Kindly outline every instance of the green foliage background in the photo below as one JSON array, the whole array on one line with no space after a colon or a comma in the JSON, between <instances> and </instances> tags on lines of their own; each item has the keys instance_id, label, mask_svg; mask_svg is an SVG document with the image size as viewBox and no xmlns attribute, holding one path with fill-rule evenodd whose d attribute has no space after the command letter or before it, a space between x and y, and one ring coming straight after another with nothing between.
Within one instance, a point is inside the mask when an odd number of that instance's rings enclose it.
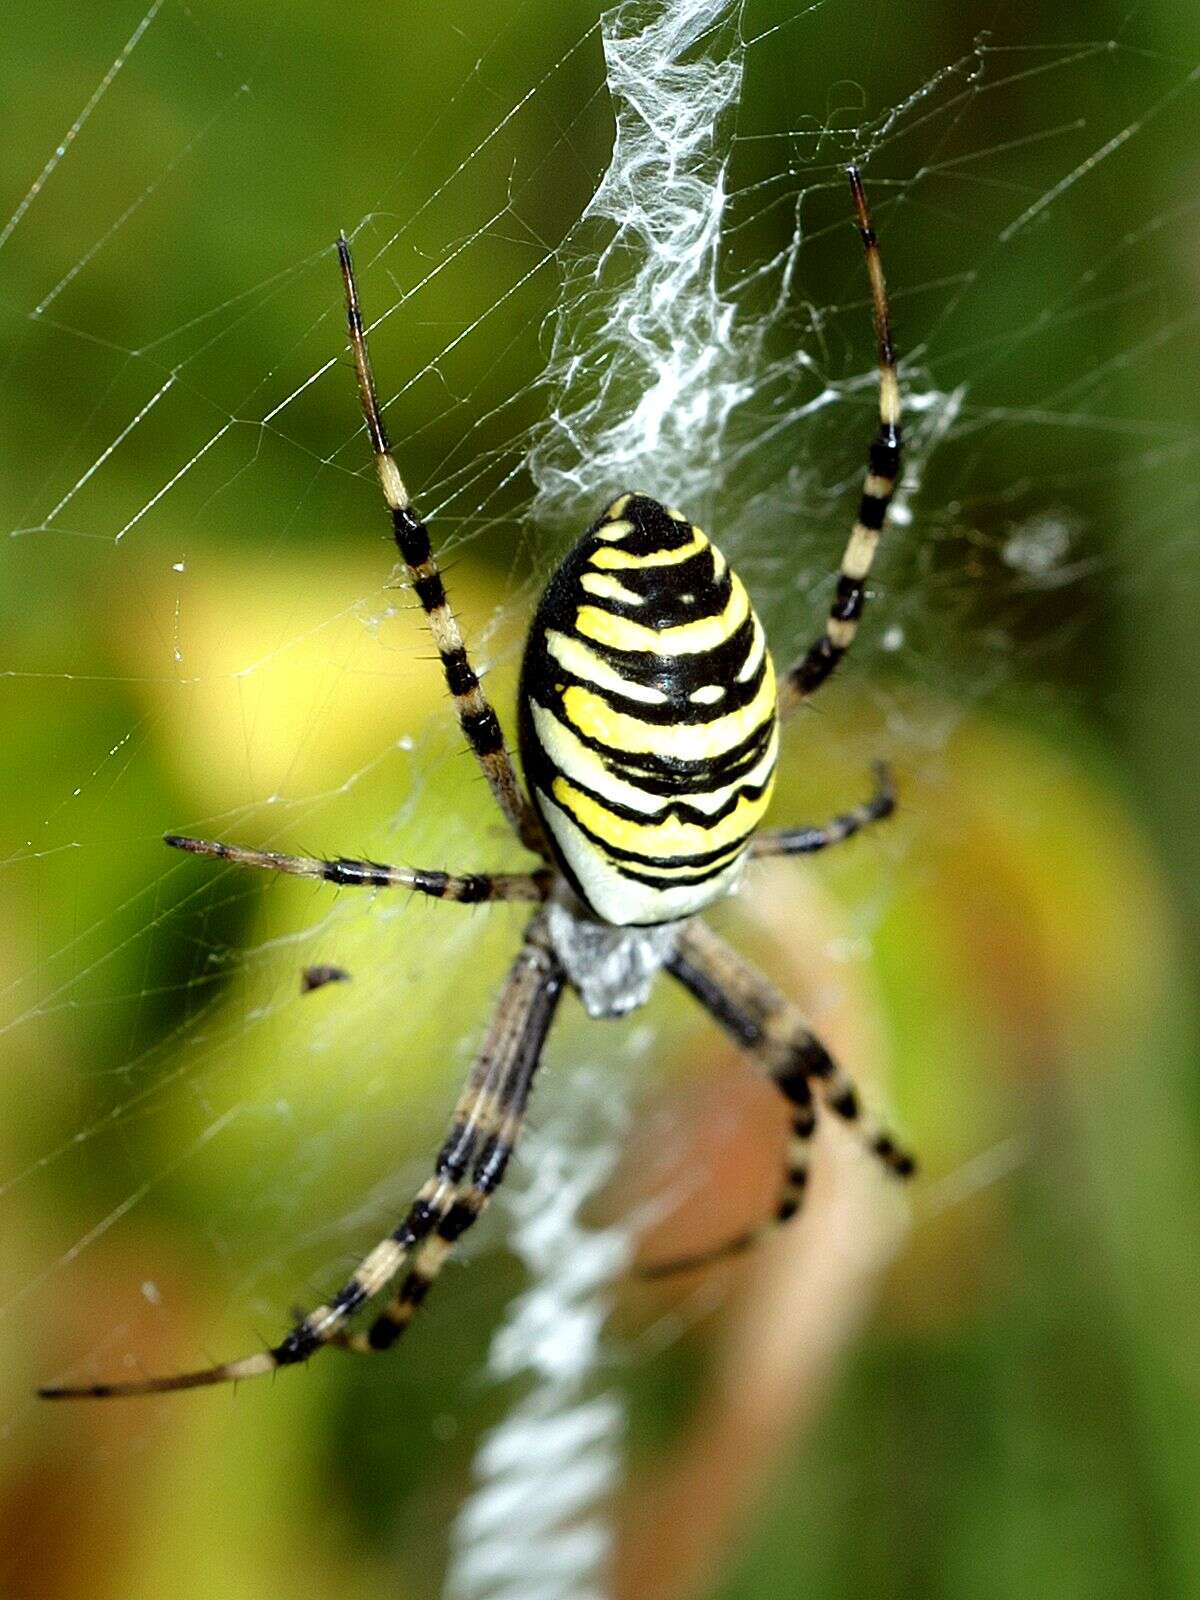
<instances>
[{"instance_id":1,"label":"green foliage background","mask_svg":"<svg viewBox=\"0 0 1200 1600\"><path fill-rule=\"evenodd\" d=\"M409 613L383 618L388 552L362 465L346 371L336 367L265 430L263 410L341 348L328 239L372 212L359 253L427 205L412 257L364 270L364 293L394 303L400 273L483 226L506 182L551 147L554 172L499 223L378 336L380 369L424 372L392 412L412 483L446 482L467 453L499 452L536 419L554 275L535 273L429 373L432 356L520 279L533 242L563 240L608 155L599 44L581 4L191 6L169 1L0 252L4 337L0 931L8 978L0 1008L0 1580L12 1596L433 1595L475 1443L506 1398L478 1381L487 1341L521 1275L495 1248L455 1274L398 1357L370 1368L330 1359L286 1381L151 1407L43 1410L29 1393L56 1372L168 1367L242 1350L373 1238L422 1167L517 928L512 911L456 921L453 907L326 911L304 886L263 888L162 858L163 829L194 826L263 842L449 865L448 852L502 850ZM892 1098L934 1184L982 1152L1016 1139L1021 1159L961 1204L923 1211L867 1328L777 1460L705 1591L722 1596L1137 1599L1200 1593L1200 1185L1193 950L1200 917L1197 678L1197 16L1169 3L895 7L830 0L750 54L741 127L746 136L896 104L991 29L1019 91L974 98L957 187L952 117L931 149L910 133L870 168L905 349L923 345L943 387L969 382L972 411L935 457L868 628L903 617L911 646L892 658L869 644L784 772L778 818L821 816L854 795L881 740L900 765L906 814L889 838L821 868L830 930L872 933L860 977L880 1015ZM10 215L138 21L137 9L48 3L10 17L1 42L3 212ZM529 531L521 481L445 518L457 608L500 662L491 684L507 713L523 598L571 530ZM648 1503L715 1362L726 1312L755 1282L730 1277L727 1303L619 1378L632 1392L631 1491ZM827 324L833 365L862 368L862 315L831 181L796 298L850 307ZM822 573L839 547L870 412L867 404L799 441L830 495L804 559ZM1064 507L1082 528L1073 583L1022 596L996 553L1016 519ZM797 627L787 533L738 553L782 646ZM714 1049L697 1020L664 998L656 1015L665 1077ZM150 394L147 372L180 379L60 516L46 517ZM448 153L423 128L449 99L472 179L437 208ZM1010 252L997 245L1004 224L1121 133ZM183 486L117 544L114 532L231 418L235 421ZM299 1001L294 971L309 957L345 959L355 983ZM550 86L504 138L475 150L520 95L566 56ZM787 242L791 214L759 215L736 244L753 254ZM599 1048L572 1015L554 1051L562 1069ZM950 329L939 324L940 283L979 275ZM1037 68L1085 40L1069 81ZM944 751L895 730L954 727ZM766 30L796 8L761 6L747 31ZM50 308L32 310L83 260Z\"/></svg>"}]
</instances>

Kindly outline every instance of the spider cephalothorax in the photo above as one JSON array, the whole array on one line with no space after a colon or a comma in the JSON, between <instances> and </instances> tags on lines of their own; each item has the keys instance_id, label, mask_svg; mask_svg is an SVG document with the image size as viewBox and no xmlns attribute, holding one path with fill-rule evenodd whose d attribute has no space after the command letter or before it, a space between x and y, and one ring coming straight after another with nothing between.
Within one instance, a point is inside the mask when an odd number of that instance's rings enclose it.
<instances>
[{"instance_id":1,"label":"spider cephalothorax","mask_svg":"<svg viewBox=\"0 0 1200 1600\"><path fill-rule=\"evenodd\" d=\"M278 1345L232 1362L162 1377L42 1389L50 1398L127 1396L198 1387L262 1374L305 1360L327 1344L365 1352L387 1349L406 1328L460 1236L477 1220L503 1176L520 1130L546 1037L563 992L571 987L594 1017L619 1016L644 1002L659 971L670 973L759 1062L788 1106L791 1132L775 1221L794 1215L805 1189L816 1102L859 1129L870 1152L901 1177L914 1167L888 1134L865 1119L855 1090L795 1007L695 914L731 890L755 857L818 852L891 813L894 798L882 767L873 798L822 826L757 831L769 801L781 716L821 687L853 640L900 463L899 392L881 264L858 172L849 173L872 288L880 371L880 423L826 628L777 686L766 639L742 583L698 528L645 494L620 493L551 577L529 633L520 690L521 746L529 795L519 781L499 723L471 664L423 523L411 503L390 447L377 398L348 244L338 240L353 355L367 429L398 549L427 617L464 733L515 835L543 864L524 872L456 874L343 858L322 861L169 834L166 842L193 853L349 886L403 887L442 899L526 901L536 906L430 1177L397 1227L369 1253L339 1292L297 1321ZM365 1332L348 1332L350 1317L399 1279L398 1287ZM644 1269L656 1273L694 1266L752 1242L758 1229L698 1257Z\"/></svg>"}]
</instances>

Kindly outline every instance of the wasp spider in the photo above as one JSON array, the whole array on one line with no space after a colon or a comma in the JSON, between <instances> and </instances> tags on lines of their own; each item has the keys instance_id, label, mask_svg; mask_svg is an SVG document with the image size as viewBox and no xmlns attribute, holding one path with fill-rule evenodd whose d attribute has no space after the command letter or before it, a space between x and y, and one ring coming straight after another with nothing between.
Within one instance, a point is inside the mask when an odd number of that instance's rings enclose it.
<instances>
[{"instance_id":1,"label":"wasp spider","mask_svg":"<svg viewBox=\"0 0 1200 1600\"><path fill-rule=\"evenodd\" d=\"M349 859L317 860L170 835L167 844L199 855L348 886L400 887L459 902L526 901L536 906L430 1177L397 1227L367 1255L347 1283L267 1350L194 1372L41 1391L48 1398L146 1395L248 1378L301 1362L331 1343L363 1353L388 1349L405 1330L459 1238L474 1224L506 1172L546 1039L564 989L573 988L594 1017L617 1017L644 1003L660 968L674 977L763 1068L790 1109L791 1133L776 1220L791 1218L803 1198L816 1101L861 1130L868 1149L895 1174L907 1177L914 1164L888 1134L865 1118L854 1087L791 1003L696 916L732 890L755 858L816 852L891 814L894 802L887 772L879 767L874 797L823 826L756 832L770 800L781 719L824 684L853 641L866 596L866 583L900 468L899 389L881 261L858 171L849 174L870 281L880 368L880 425L825 631L778 684L763 632L743 585L699 528L641 492L618 494L551 577L529 632L519 693L523 790L497 718L472 667L429 541L394 460L379 406L347 240L337 242L363 415L397 546L429 622L464 735L519 842L543 863L520 874L455 874ZM760 1229L698 1256L649 1268L653 1274L694 1266L750 1243ZM351 1317L399 1280L398 1287L363 1333L348 1330Z\"/></svg>"}]
</instances>

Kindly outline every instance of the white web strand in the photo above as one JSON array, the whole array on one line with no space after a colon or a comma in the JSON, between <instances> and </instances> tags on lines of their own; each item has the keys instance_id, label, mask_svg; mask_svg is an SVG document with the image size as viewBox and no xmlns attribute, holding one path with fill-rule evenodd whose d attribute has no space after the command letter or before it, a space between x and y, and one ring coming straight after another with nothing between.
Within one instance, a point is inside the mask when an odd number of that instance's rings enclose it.
<instances>
[{"instance_id":1,"label":"white web strand","mask_svg":"<svg viewBox=\"0 0 1200 1600\"><path fill-rule=\"evenodd\" d=\"M162 7L163 0L154 0L79 113L66 131L34 181L0 232L0 250L4 247L61 163L122 70Z\"/></svg>"}]
</instances>

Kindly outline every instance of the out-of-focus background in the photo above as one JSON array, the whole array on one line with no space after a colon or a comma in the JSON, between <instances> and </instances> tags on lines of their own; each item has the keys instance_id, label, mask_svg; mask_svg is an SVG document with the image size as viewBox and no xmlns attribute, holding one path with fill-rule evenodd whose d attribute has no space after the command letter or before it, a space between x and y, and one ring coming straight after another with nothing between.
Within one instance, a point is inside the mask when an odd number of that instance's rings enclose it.
<instances>
[{"instance_id":1,"label":"out-of-focus background","mask_svg":"<svg viewBox=\"0 0 1200 1600\"><path fill-rule=\"evenodd\" d=\"M602 230L574 229L610 159L614 131L597 10L562 0L491 4L69 6L53 0L9 17L0 46L4 462L0 682L0 1584L13 1597L371 1594L576 1595L592 1560L623 1597L1183 1597L1200 1573L1200 1189L1194 947L1200 911L1198 652L1197 15L1171 3L884 7L864 0L749 4L699 47L742 66L738 110L719 120L727 201L717 287L748 379L692 512L739 562L784 659L816 631L854 504L874 402L868 304L839 164L863 154L908 370L914 477L855 657L789 741L774 820L819 820L862 796L875 755L895 762L903 801L896 822L821 862L781 864L716 921L796 993L923 1158L910 1212L831 1135L807 1221L758 1256L664 1286L614 1282L610 1322L580 1388L582 1432L524 1433L525 1462L477 1454L537 1381L488 1347L527 1282L503 1207L393 1356L358 1364L335 1352L274 1382L120 1406L42 1407L37 1383L186 1367L252 1350L343 1277L421 1182L521 917L249 878L166 853L164 830L442 867L517 865L457 735L410 595L390 584L392 555L358 424L330 239L353 231L381 383L406 477L436 525L455 602L510 726L522 622L552 564L599 505L545 509L523 465L563 390L540 379L583 295ZM619 1146L627 1157L583 1217L618 1233L634 1210L658 1218L647 1255L718 1239L768 1208L783 1130L709 1024L668 992L629 1023L588 1026L569 1002L552 1045L515 1221L529 1230L536 1160ZM519 1483L540 1452L556 1469L561 1530ZM300 969L331 960L353 978L301 997ZM609 1468L596 1468L586 1418L608 1416Z\"/></svg>"}]
</instances>

